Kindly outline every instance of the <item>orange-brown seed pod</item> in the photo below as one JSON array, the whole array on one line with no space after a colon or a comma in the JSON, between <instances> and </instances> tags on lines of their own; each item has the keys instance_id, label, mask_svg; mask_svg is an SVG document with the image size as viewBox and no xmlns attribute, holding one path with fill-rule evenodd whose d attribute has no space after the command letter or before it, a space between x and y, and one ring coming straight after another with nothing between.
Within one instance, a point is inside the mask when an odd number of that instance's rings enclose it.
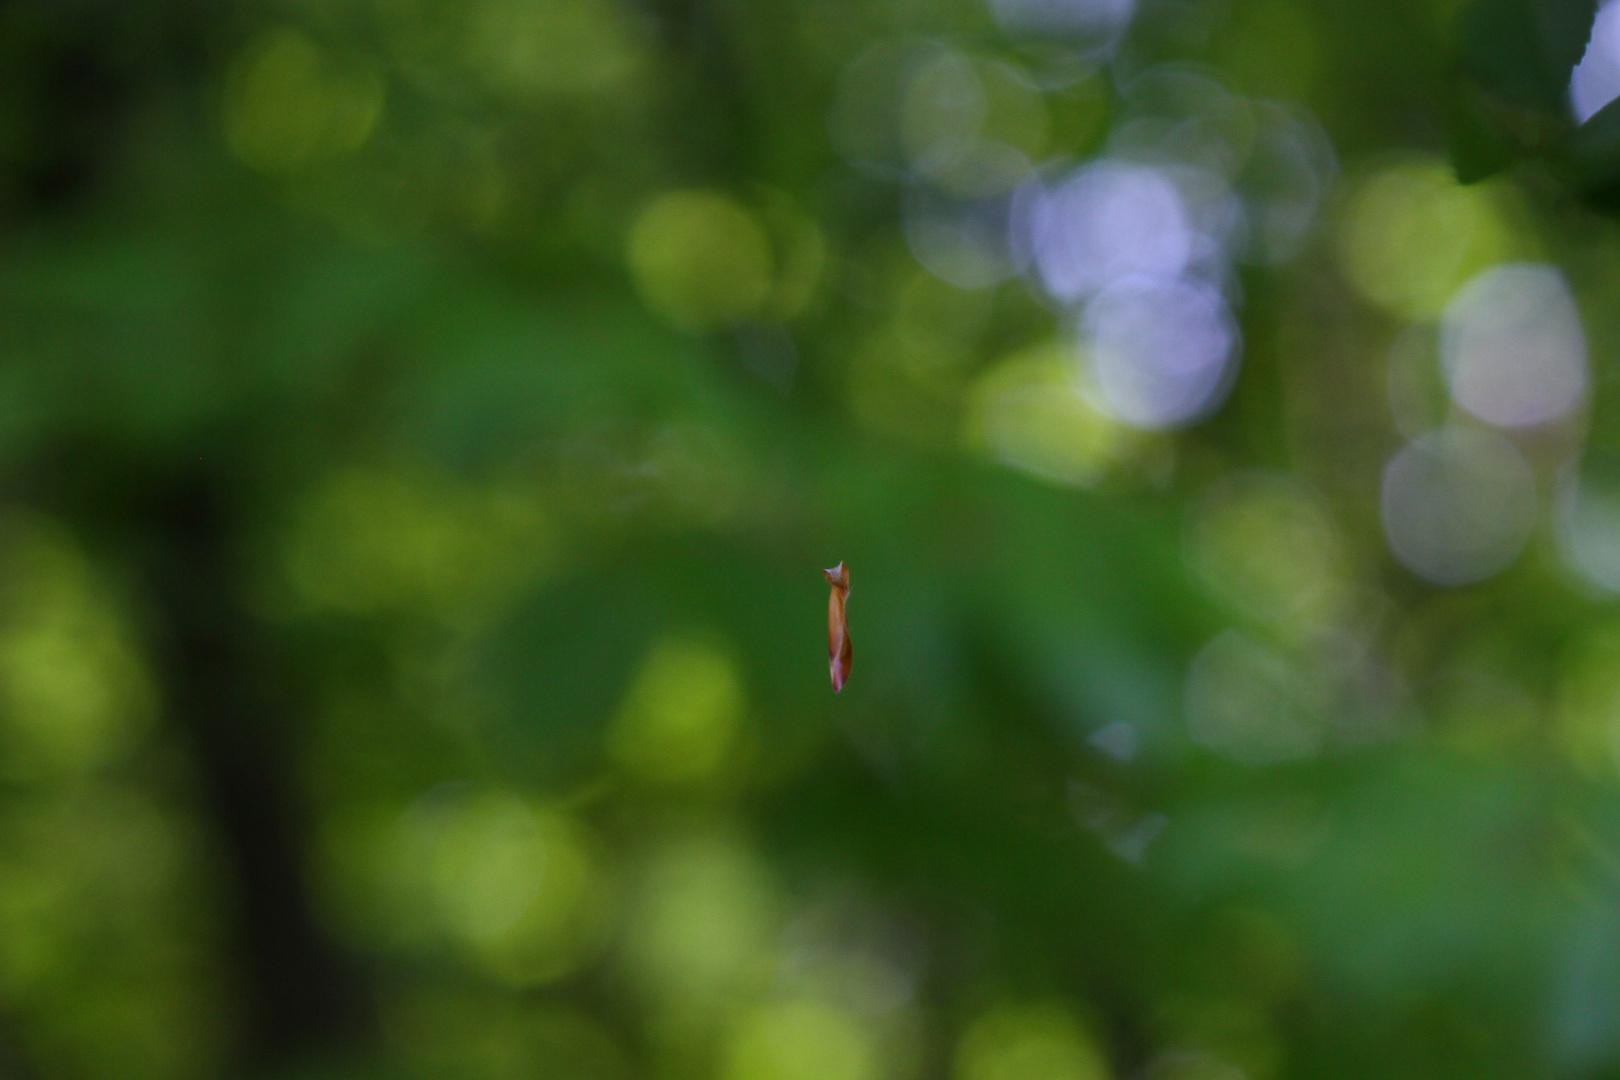
<instances>
[{"instance_id":1,"label":"orange-brown seed pod","mask_svg":"<svg viewBox=\"0 0 1620 1080\"><path fill-rule=\"evenodd\" d=\"M846 604L849 591L849 573L844 563L840 562L836 567L822 571L832 589L829 602L829 624L828 628L829 660L832 685L836 693L841 691L850 673L852 662L852 648L847 625Z\"/></svg>"}]
</instances>

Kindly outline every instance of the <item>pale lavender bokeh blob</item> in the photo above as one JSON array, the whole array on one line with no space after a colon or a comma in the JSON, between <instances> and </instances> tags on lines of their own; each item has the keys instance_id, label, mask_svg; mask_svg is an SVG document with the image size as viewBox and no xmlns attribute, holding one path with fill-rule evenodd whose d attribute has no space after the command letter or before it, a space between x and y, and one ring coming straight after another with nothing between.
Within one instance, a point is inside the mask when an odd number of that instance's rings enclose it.
<instances>
[{"instance_id":1,"label":"pale lavender bokeh blob","mask_svg":"<svg viewBox=\"0 0 1620 1080\"><path fill-rule=\"evenodd\" d=\"M1308 115L1230 93L1207 71L1194 65L1162 65L1136 74L1124 92L1125 105L1101 157L1080 165L1031 162L1014 153L945 146L939 161L913 153L902 202L906 238L915 259L933 274L961 288L984 288L1023 272L1055 305L1076 317L1084 382L1097 405L1134 426L1163 430L1194 422L1219 405L1233 381L1241 342L1232 308L1239 288L1232 264L1238 259L1273 265L1291 257L1305 241L1335 167L1331 146ZM1008 34L1052 37L1071 47L1118 40L1136 13L1136 0L987 0ZM872 127L871 108L839 112L851 161L877 157L854 137ZM895 64L903 69L937 53L916 46ZM849 84L890 85L863 69Z\"/></svg>"},{"instance_id":2,"label":"pale lavender bokeh blob","mask_svg":"<svg viewBox=\"0 0 1620 1080\"><path fill-rule=\"evenodd\" d=\"M1393 457L1384 471L1381 498L1382 523L1392 552L1409 570L1438 585L1455 586L1484 580L1506 568L1519 556L1533 529L1537 504L1534 475L1524 456L1512 442L1492 431L1472 428L1447 428L1420 435Z\"/></svg>"},{"instance_id":3,"label":"pale lavender bokeh blob","mask_svg":"<svg viewBox=\"0 0 1620 1080\"><path fill-rule=\"evenodd\" d=\"M1457 403L1479 418L1501 427L1520 427L1548 422L1568 414L1584 397L1587 379L1587 346L1579 315L1561 273L1551 266L1516 262L1493 267L1477 275L1461 288L1448 306L1441 327L1441 356L1451 395Z\"/></svg>"},{"instance_id":4,"label":"pale lavender bokeh blob","mask_svg":"<svg viewBox=\"0 0 1620 1080\"><path fill-rule=\"evenodd\" d=\"M1599 8L1585 55L1572 72L1570 88L1571 107L1577 123L1585 123L1591 116L1620 95L1620 4L1610 0Z\"/></svg>"},{"instance_id":5,"label":"pale lavender bokeh blob","mask_svg":"<svg viewBox=\"0 0 1620 1080\"><path fill-rule=\"evenodd\" d=\"M1028 238L1024 241L1047 292L1059 301L1074 302L1105 288L1114 281L1129 274L1177 278L1195 258L1196 239L1185 203L1175 184L1159 170L1148 166L1105 160L1083 168L1050 189L1036 188L1021 193L1019 206Z\"/></svg>"},{"instance_id":6,"label":"pale lavender bokeh blob","mask_svg":"<svg viewBox=\"0 0 1620 1080\"><path fill-rule=\"evenodd\" d=\"M1237 350L1238 332L1218 280L1226 274L1225 241L1241 221L1241 210L1222 179L1203 170L1103 158L1049 184L1035 176L1013 197L1014 264L1033 269L1046 293L1060 303L1081 308L1079 328L1093 383L1110 413L1135 426L1158 429L1180 426L1205 414L1225 395Z\"/></svg>"},{"instance_id":7,"label":"pale lavender bokeh blob","mask_svg":"<svg viewBox=\"0 0 1620 1080\"><path fill-rule=\"evenodd\" d=\"M1081 318L1096 384L1109 410L1127 422L1145 428L1163 429L1184 424L1209 412L1225 395L1238 342L1238 330L1218 287L1197 279L1136 276L1120 279L1089 301Z\"/></svg>"},{"instance_id":8,"label":"pale lavender bokeh blob","mask_svg":"<svg viewBox=\"0 0 1620 1080\"><path fill-rule=\"evenodd\" d=\"M1111 46L1128 25L1135 11L1135 0L989 0L992 12L1004 31L1017 36L1036 36L1090 40Z\"/></svg>"}]
</instances>

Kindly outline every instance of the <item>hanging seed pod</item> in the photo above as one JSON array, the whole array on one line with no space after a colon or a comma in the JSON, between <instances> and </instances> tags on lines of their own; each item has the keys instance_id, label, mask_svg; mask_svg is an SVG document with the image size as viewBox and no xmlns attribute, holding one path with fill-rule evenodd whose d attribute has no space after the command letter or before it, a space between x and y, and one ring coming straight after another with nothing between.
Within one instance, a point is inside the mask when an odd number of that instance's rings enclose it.
<instances>
[{"instance_id":1,"label":"hanging seed pod","mask_svg":"<svg viewBox=\"0 0 1620 1080\"><path fill-rule=\"evenodd\" d=\"M852 663L852 647L848 633L846 610L846 604L849 591L849 573L844 563L840 562L836 567L822 571L832 589L829 602L829 624L828 628L829 660L832 685L836 693L841 691L849 675Z\"/></svg>"}]
</instances>

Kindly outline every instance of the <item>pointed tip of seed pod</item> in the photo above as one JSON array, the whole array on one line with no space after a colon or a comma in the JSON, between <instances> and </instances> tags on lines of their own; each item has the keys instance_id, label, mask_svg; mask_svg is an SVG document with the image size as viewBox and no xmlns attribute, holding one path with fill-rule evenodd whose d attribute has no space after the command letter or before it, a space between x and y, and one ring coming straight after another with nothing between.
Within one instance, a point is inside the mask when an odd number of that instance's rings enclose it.
<instances>
[{"instance_id":1,"label":"pointed tip of seed pod","mask_svg":"<svg viewBox=\"0 0 1620 1080\"><path fill-rule=\"evenodd\" d=\"M849 676L852 665L852 651L849 647L846 637L844 647L836 657L832 658L830 665L831 682L835 693L841 693Z\"/></svg>"},{"instance_id":2,"label":"pointed tip of seed pod","mask_svg":"<svg viewBox=\"0 0 1620 1080\"><path fill-rule=\"evenodd\" d=\"M849 586L849 575L845 562L841 561L834 567L823 571L824 576L830 585L847 590Z\"/></svg>"}]
</instances>

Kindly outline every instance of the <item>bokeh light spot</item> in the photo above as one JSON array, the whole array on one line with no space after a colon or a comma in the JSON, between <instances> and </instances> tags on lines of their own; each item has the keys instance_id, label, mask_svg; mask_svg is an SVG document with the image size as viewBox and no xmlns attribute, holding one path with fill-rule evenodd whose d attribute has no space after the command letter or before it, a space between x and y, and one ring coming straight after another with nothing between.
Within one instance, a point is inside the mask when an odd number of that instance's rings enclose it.
<instances>
[{"instance_id":1,"label":"bokeh light spot","mask_svg":"<svg viewBox=\"0 0 1620 1080\"><path fill-rule=\"evenodd\" d=\"M1238 328L1218 287L1195 279L1125 277L1092 299L1083 310L1082 325L1098 387L1109 408L1122 420L1147 429L1169 429L1195 420L1218 407L1230 385L1238 344Z\"/></svg>"},{"instance_id":2,"label":"bokeh light spot","mask_svg":"<svg viewBox=\"0 0 1620 1080\"><path fill-rule=\"evenodd\" d=\"M693 332L716 329L759 313L770 297L773 284L774 264L769 238L756 217L738 202L717 191L689 189L666 193L649 203L638 215L629 234L627 256L632 278L645 304L678 328Z\"/></svg>"},{"instance_id":3,"label":"bokeh light spot","mask_svg":"<svg viewBox=\"0 0 1620 1080\"><path fill-rule=\"evenodd\" d=\"M81 776L111 761L130 748L156 717L151 678L135 651L129 630L85 559L68 537L48 521L23 519L11 523L0 545L0 694L0 772L15 779Z\"/></svg>"},{"instance_id":4,"label":"bokeh light spot","mask_svg":"<svg viewBox=\"0 0 1620 1080\"><path fill-rule=\"evenodd\" d=\"M620 90L635 76L641 59L623 11L611 0L479 0L471 6L467 51L468 62L492 88L523 98L537 98L554 95L596 95Z\"/></svg>"},{"instance_id":5,"label":"bokeh light spot","mask_svg":"<svg viewBox=\"0 0 1620 1080\"><path fill-rule=\"evenodd\" d=\"M1504 428L1548 422L1566 414L1580 402L1586 388L1586 341L1575 305L1561 274L1554 267L1523 263L1502 265L1484 271L1465 285L1448 305L1442 325L1441 352L1453 399L1475 416Z\"/></svg>"},{"instance_id":6,"label":"bokeh light spot","mask_svg":"<svg viewBox=\"0 0 1620 1080\"><path fill-rule=\"evenodd\" d=\"M476 794L432 821L430 885L437 912L452 935L466 945L483 967L500 980L523 985L546 982L570 971L595 942L600 896L597 870L578 825L558 811L541 808L511 793L493 791Z\"/></svg>"},{"instance_id":7,"label":"bokeh light spot","mask_svg":"<svg viewBox=\"0 0 1620 1080\"><path fill-rule=\"evenodd\" d=\"M1605 106L1620 96L1620 4L1606 0L1599 7L1584 55L1573 71L1569 88L1572 111L1577 123L1583 124Z\"/></svg>"},{"instance_id":8,"label":"bokeh light spot","mask_svg":"<svg viewBox=\"0 0 1620 1080\"><path fill-rule=\"evenodd\" d=\"M1051 190L1037 186L1028 190L1022 224L1046 290L1059 300L1074 301L1096 292L1127 275L1175 278L1188 267L1196 251L1189 213L1175 185L1155 168L1106 160L1085 167Z\"/></svg>"},{"instance_id":9,"label":"bokeh light spot","mask_svg":"<svg viewBox=\"0 0 1620 1080\"><path fill-rule=\"evenodd\" d=\"M1054 482L1083 487L1094 485L1127 458L1140 437L1086 399L1077 372L1075 350L1053 342L1009 357L980 375L969 392L963 433L968 446L1004 464Z\"/></svg>"},{"instance_id":10,"label":"bokeh light spot","mask_svg":"<svg viewBox=\"0 0 1620 1080\"><path fill-rule=\"evenodd\" d=\"M1243 260L1264 265L1280 265L1298 254L1310 236L1317 219L1318 210L1335 177L1337 161L1330 141L1315 119L1306 112L1271 103L1252 103L1257 125L1246 159L1232 182L1241 197L1247 226L1241 253Z\"/></svg>"},{"instance_id":11,"label":"bokeh light spot","mask_svg":"<svg viewBox=\"0 0 1620 1080\"><path fill-rule=\"evenodd\" d=\"M961 1038L955 1053L954 1080L1108 1080L1111 1072L1092 1038L1071 1011L1056 1003L999 1007L975 1020Z\"/></svg>"},{"instance_id":12,"label":"bokeh light spot","mask_svg":"<svg viewBox=\"0 0 1620 1080\"><path fill-rule=\"evenodd\" d=\"M899 272L886 325L863 344L852 358L849 371L851 406L856 416L874 431L928 445L946 445L956 433L959 400L994 302L991 293L950 284L926 269L907 266Z\"/></svg>"},{"instance_id":13,"label":"bokeh light spot","mask_svg":"<svg viewBox=\"0 0 1620 1080\"><path fill-rule=\"evenodd\" d=\"M319 159L352 154L365 145L382 115L386 90L380 74L365 65L339 71L318 46L300 31L284 28L268 32L248 46L227 75L224 122L226 141L232 152L247 165L269 172L290 172Z\"/></svg>"},{"instance_id":14,"label":"bokeh light spot","mask_svg":"<svg viewBox=\"0 0 1620 1080\"><path fill-rule=\"evenodd\" d=\"M1043 99L1026 74L1006 63L982 61L942 49L918 62L906 84L900 108L900 138L905 157L914 173L932 181L948 194L970 199L988 197L1012 189L1032 170L1031 162L1045 151L1047 118Z\"/></svg>"},{"instance_id":15,"label":"bokeh light spot","mask_svg":"<svg viewBox=\"0 0 1620 1080\"><path fill-rule=\"evenodd\" d=\"M1306 677L1284 656L1237 630L1229 628L1210 642L1194 657L1189 669L1185 694L1186 724L1192 740L1245 765L1265 765L1308 757L1320 750L1325 734L1325 723L1315 694Z\"/></svg>"},{"instance_id":16,"label":"bokeh light spot","mask_svg":"<svg viewBox=\"0 0 1620 1080\"><path fill-rule=\"evenodd\" d=\"M905 236L911 252L919 264L941 280L962 289L982 289L1008 279L1017 271L1008 246L1009 204L1007 198L961 199L917 186L906 190L903 203Z\"/></svg>"},{"instance_id":17,"label":"bokeh light spot","mask_svg":"<svg viewBox=\"0 0 1620 1080\"><path fill-rule=\"evenodd\" d=\"M81 784L42 797L10 800L0 826L0 1003L11 1016L27 1017L15 1045L55 1075L97 1077L137 1076L179 1080L216 1074L231 1030L230 1004L203 958L217 928L190 888L199 869L187 848L190 825L144 793L103 783Z\"/></svg>"},{"instance_id":18,"label":"bokeh light spot","mask_svg":"<svg viewBox=\"0 0 1620 1080\"><path fill-rule=\"evenodd\" d=\"M824 279L829 257L826 235L817 220L793 197L778 189L766 188L761 191L761 215L772 245L775 280L765 314L777 320L791 320L804 313L816 298Z\"/></svg>"},{"instance_id":19,"label":"bokeh light spot","mask_svg":"<svg viewBox=\"0 0 1620 1080\"><path fill-rule=\"evenodd\" d=\"M1505 568L1517 558L1533 530L1537 502L1534 476L1522 453L1509 440L1488 431L1448 427L1415 438L1388 463L1384 472L1381 501L1382 519L1391 550L1409 570L1437 584L1453 586L1484 580Z\"/></svg>"},{"instance_id":20,"label":"bokeh light spot","mask_svg":"<svg viewBox=\"0 0 1620 1080\"><path fill-rule=\"evenodd\" d=\"M778 918L775 888L770 874L750 849L723 835L699 835L672 840L651 854L626 922L625 956L643 988L666 1010L677 1013L702 1013L717 1007L726 996L759 984L771 975Z\"/></svg>"},{"instance_id":21,"label":"bokeh light spot","mask_svg":"<svg viewBox=\"0 0 1620 1080\"><path fill-rule=\"evenodd\" d=\"M744 1014L728 1040L720 1080L878 1080L878 1063L872 1037L857 1019L837 1007L816 1001L794 1001L763 1006Z\"/></svg>"},{"instance_id":22,"label":"bokeh light spot","mask_svg":"<svg viewBox=\"0 0 1620 1080\"><path fill-rule=\"evenodd\" d=\"M884 40L867 47L844 66L828 116L829 132L835 149L853 165L867 173L898 179L908 167L901 129L912 72L941 56L941 46L906 40Z\"/></svg>"},{"instance_id":23,"label":"bokeh light spot","mask_svg":"<svg viewBox=\"0 0 1620 1080\"><path fill-rule=\"evenodd\" d=\"M1046 100L1030 74L1022 68L1005 62L981 62L978 69L987 107L980 132L986 142L1004 146L1033 161L1041 159L1048 150L1050 121Z\"/></svg>"},{"instance_id":24,"label":"bokeh light spot","mask_svg":"<svg viewBox=\"0 0 1620 1080\"><path fill-rule=\"evenodd\" d=\"M1136 0L991 0L991 6L997 20L1008 34L1022 38L1051 38L1072 44L1092 56L1101 58L1115 47L1135 12Z\"/></svg>"},{"instance_id":25,"label":"bokeh light spot","mask_svg":"<svg viewBox=\"0 0 1620 1080\"><path fill-rule=\"evenodd\" d=\"M983 122L986 106L984 89L969 59L952 52L941 49L937 54L919 64L906 83L901 105L900 131L902 147L912 166L925 175L938 176L968 153Z\"/></svg>"},{"instance_id":26,"label":"bokeh light spot","mask_svg":"<svg viewBox=\"0 0 1620 1080\"><path fill-rule=\"evenodd\" d=\"M1589 452L1578 468L1569 469L1558 491L1556 522L1561 550L1566 562L1589 584L1609 592L1620 592L1620 470L1612 454Z\"/></svg>"},{"instance_id":27,"label":"bokeh light spot","mask_svg":"<svg viewBox=\"0 0 1620 1080\"><path fill-rule=\"evenodd\" d=\"M1345 547L1319 501L1298 485L1281 476L1251 473L1224 478L1205 497L1189 529L1189 556L1200 578L1233 610L1290 639L1323 629L1343 613L1350 599Z\"/></svg>"},{"instance_id":28,"label":"bokeh light spot","mask_svg":"<svg viewBox=\"0 0 1620 1080\"><path fill-rule=\"evenodd\" d=\"M745 701L737 665L729 651L704 638L674 635L657 642L635 676L609 738L609 749L615 759L635 777L657 783L681 783L715 779L731 761L744 717Z\"/></svg>"},{"instance_id":29,"label":"bokeh light spot","mask_svg":"<svg viewBox=\"0 0 1620 1080\"><path fill-rule=\"evenodd\" d=\"M361 614L412 611L459 623L481 616L525 579L549 569L557 553L552 521L531 496L519 489L465 487L441 477L378 468L354 467L336 471L306 494L296 511L283 548L283 567L296 611Z\"/></svg>"},{"instance_id":30,"label":"bokeh light spot","mask_svg":"<svg viewBox=\"0 0 1620 1080\"><path fill-rule=\"evenodd\" d=\"M1392 315L1417 322L1438 318L1456 288L1477 272L1510 256L1514 236L1487 186L1463 187L1457 183L1449 165L1438 161L1414 161L1391 166L1367 178L1353 194L1341 224L1340 253L1346 276L1363 296Z\"/></svg>"}]
</instances>

